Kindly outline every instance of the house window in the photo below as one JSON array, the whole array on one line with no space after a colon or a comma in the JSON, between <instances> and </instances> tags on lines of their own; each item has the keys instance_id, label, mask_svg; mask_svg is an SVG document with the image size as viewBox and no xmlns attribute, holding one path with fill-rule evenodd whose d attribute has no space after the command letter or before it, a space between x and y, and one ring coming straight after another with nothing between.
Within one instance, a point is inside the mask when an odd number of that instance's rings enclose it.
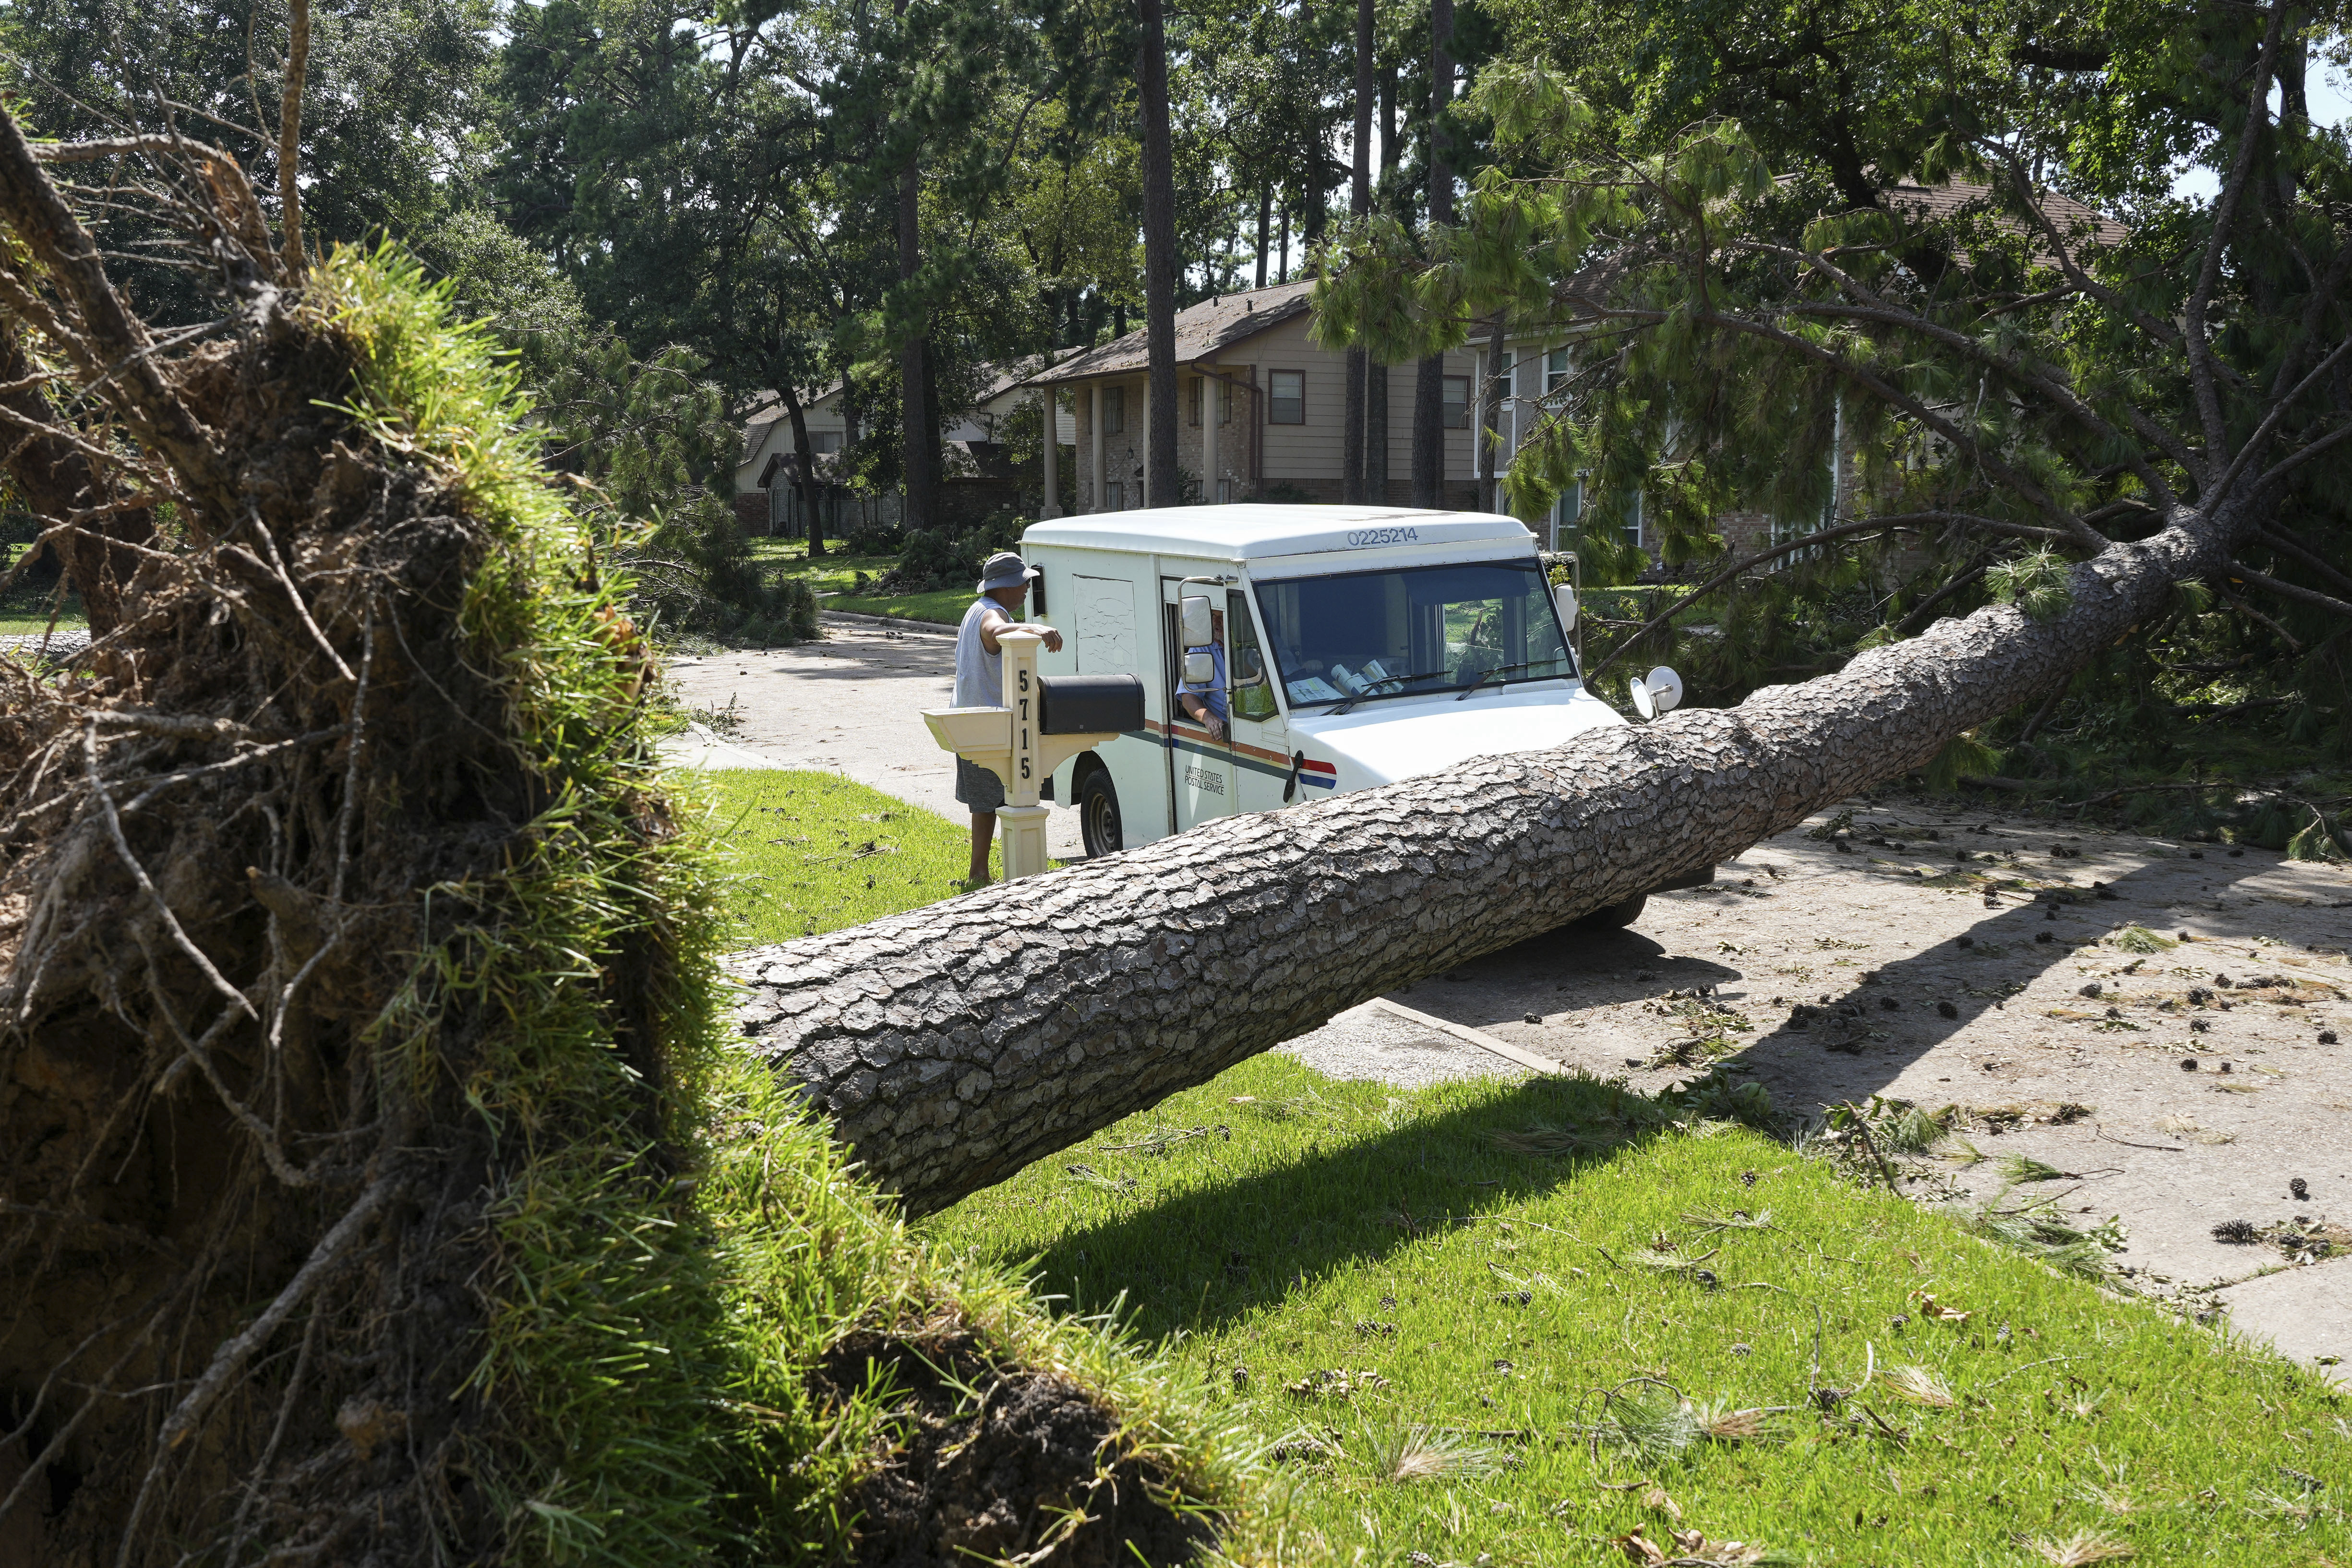
<instances>
[{"instance_id":1,"label":"house window","mask_svg":"<svg viewBox=\"0 0 2352 1568\"><path fill-rule=\"evenodd\" d=\"M820 455L835 453L841 450L844 434L839 431L816 431L810 433L811 446L814 452Z\"/></svg>"},{"instance_id":2,"label":"house window","mask_svg":"<svg viewBox=\"0 0 2352 1568\"><path fill-rule=\"evenodd\" d=\"M1443 427L1452 430L1465 430L1471 427L1469 404L1471 380L1468 376L1449 376L1443 377L1442 399Z\"/></svg>"},{"instance_id":3,"label":"house window","mask_svg":"<svg viewBox=\"0 0 2352 1568\"><path fill-rule=\"evenodd\" d=\"M1124 485L1118 481L1111 481L1106 485L1106 510L1114 511L1124 509Z\"/></svg>"},{"instance_id":4,"label":"house window","mask_svg":"<svg viewBox=\"0 0 2352 1568\"><path fill-rule=\"evenodd\" d=\"M1582 497L1580 482L1572 482L1558 496L1553 511L1552 522L1553 549L1559 549L1563 544L1573 540L1581 510Z\"/></svg>"},{"instance_id":5,"label":"house window","mask_svg":"<svg viewBox=\"0 0 2352 1568\"><path fill-rule=\"evenodd\" d=\"M1125 387L1118 386L1104 389L1101 395L1102 418L1105 434L1118 434L1124 431Z\"/></svg>"},{"instance_id":6,"label":"house window","mask_svg":"<svg viewBox=\"0 0 2352 1568\"><path fill-rule=\"evenodd\" d=\"M1269 372L1268 420L1270 423L1302 424L1306 423L1304 405L1304 371L1274 370Z\"/></svg>"},{"instance_id":7,"label":"house window","mask_svg":"<svg viewBox=\"0 0 2352 1568\"><path fill-rule=\"evenodd\" d=\"M1202 402L1204 377L1194 377L1190 380L1188 401L1188 418L1190 425L1198 429L1202 423Z\"/></svg>"},{"instance_id":8,"label":"house window","mask_svg":"<svg viewBox=\"0 0 2352 1568\"><path fill-rule=\"evenodd\" d=\"M1233 413L1234 388L1230 382L1219 379L1213 382L1217 389L1218 409L1218 421L1221 425L1231 423Z\"/></svg>"},{"instance_id":9,"label":"house window","mask_svg":"<svg viewBox=\"0 0 2352 1568\"><path fill-rule=\"evenodd\" d=\"M1563 347L1549 351L1546 356L1544 391L1547 395L1557 391L1568 381L1570 370L1570 350Z\"/></svg>"}]
</instances>

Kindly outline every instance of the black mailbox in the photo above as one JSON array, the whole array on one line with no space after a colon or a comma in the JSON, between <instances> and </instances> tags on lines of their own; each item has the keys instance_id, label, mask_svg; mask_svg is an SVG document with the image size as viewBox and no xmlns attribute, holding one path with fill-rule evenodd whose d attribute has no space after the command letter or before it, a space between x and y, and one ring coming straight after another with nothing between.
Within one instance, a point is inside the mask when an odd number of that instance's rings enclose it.
<instances>
[{"instance_id":1,"label":"black mailbox","mask_svg":"<svg viewBox=\"0 0 2352 1568\"><path fill-rule=\"evenodd\" d=\"M1039 733L1047 736L1141 731L1145 727L1144 688L1139 677L1132 675L1044 675L1040 677Z\"/></svg>"}]
</instances>

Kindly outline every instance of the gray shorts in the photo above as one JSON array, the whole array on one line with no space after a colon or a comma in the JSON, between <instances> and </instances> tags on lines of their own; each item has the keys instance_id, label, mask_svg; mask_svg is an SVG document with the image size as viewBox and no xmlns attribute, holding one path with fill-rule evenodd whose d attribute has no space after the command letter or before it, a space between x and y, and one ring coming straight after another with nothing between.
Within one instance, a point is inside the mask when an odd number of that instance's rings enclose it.
<instances>
[{"instance_id":1,"label":"gray shorts","mask_svg":"<svg viewBox=\"0 0 2352 1568\"><path fill-rule=\"evenodd\" d=\"M1005 804L1005 795L1002 781L994 772L959 757L956 763L955 798L977 814L992 814Z\"/></svg>"}]
</instances>

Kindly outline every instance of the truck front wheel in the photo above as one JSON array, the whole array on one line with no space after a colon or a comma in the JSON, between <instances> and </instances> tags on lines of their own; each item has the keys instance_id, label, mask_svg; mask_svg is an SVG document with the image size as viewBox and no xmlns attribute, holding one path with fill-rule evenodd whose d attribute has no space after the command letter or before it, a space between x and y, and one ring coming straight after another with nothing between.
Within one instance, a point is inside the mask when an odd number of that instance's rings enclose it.
<instances>
[{"instance_id":1,"label":"truck front wheel","mask_svg":"<svg viewBox=\"0 0 2352 1568\"><path fill-rule=\"evenodd\" d=\"M1097 766L1087 773L1077 789L1076 804L1079 814L1083 843L1089 858L1097 858L1118 852L1122 847L1120 811L1113 782L1107 768Z\"/></svg>"},{"instance_id":2,"label":"truck front wheel","mask_svg":"<svg viewBox=\"0 0 2352 1568\"><path fill-rule=\"evenodd\" d=\"M1575 924L1580 928L1595 930L1617 929L1630 925L1641 916L1645 907L1647 894L1643 894L1595 911L1580 918Z\"/></svg>"}]
</instances>

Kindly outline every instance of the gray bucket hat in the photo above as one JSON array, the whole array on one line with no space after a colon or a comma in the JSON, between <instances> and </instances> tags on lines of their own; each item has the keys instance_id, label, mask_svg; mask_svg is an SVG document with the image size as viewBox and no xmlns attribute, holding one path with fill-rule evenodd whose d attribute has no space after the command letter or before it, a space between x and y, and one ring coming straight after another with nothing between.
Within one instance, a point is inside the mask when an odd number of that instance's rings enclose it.
<instances>
[{"instance_id":1,"label":"gray bucket hat","mask_svg":"<svg viewBox=\"0 0 2352 1568\"><path fill-rule=\"evenodd\" d=\"M1027 566L1018 552L1001 551L988 558L982 567L978 591L983 592L1024 583L1041 575L1039 570Z\"/></svg>"}]
</instances>

